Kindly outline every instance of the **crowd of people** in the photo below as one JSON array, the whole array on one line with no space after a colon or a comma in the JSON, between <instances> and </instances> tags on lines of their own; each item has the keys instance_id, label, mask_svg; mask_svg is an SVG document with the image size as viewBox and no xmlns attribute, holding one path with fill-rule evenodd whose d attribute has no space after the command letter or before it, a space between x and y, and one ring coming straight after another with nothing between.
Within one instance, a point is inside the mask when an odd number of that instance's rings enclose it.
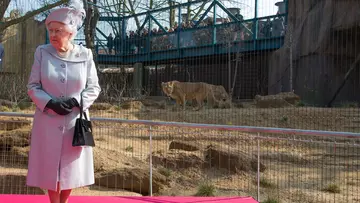
<instances>
[{"instance_id":1,"label":"crowd of people","mask_svg":"<svg viewBox=\"0 0 360 203\"><path fill-rule=\"evenodd\" d=\"M126 37L123 41L122 38L121 33L115 35L115 37L110 33L107 39L107 54L128 54L147 53L149 50L154 51L159 51L172 49L180 47L187 47L208 45L212 44L213 36L213 26L214 22L213 18L209 17L199 23L199 25L194 30L195 21L182 22L180 26L175 22L173 27L153 28L150 30L147 28L143 28L142 30L130 31L126 33ZM255 26L254 22L231 23L230 18L218 18L216 24L221 26L216 27L216 43L227 43L231 41L251 40L253 36L253 26ZM283 18L277 18L272 20L268 19L263 21L258 21L258 38L273 37L284 35L285 27ZM177 34L180 33L179 42ZM148 40L149 35L152 37Z\"/></svg>"}]
</instances>

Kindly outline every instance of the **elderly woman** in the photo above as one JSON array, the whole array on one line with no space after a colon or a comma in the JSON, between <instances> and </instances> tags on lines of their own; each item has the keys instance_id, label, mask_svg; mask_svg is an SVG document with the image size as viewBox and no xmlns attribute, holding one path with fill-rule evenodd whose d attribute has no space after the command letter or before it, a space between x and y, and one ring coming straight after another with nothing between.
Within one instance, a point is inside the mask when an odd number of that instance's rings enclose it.
<instances>
[{"instance_id":1,"label":"elderly woman","mask_svg":"<svg viewBox=\"0 0 360 203\"><path fill-rule=\"evenodd\" d=\"M50 44L38 46L35 52L35 58L27 85L28 94L37 107L35 113L31 135L27 181L27 185L47 189L51 203L66 203L71 193L71 189L94 184L93 153L92 148L87 146L77 147L72 146L75 122L80 115L79 104L83 103L82 107L89 118L88 109L97 98L100 92L100 88L91 50L72 42L85 16L84 8L75 2L75 8L70 7L62 8L52 11L45 21L49 35Z\"/></svg>"}]
</instances>

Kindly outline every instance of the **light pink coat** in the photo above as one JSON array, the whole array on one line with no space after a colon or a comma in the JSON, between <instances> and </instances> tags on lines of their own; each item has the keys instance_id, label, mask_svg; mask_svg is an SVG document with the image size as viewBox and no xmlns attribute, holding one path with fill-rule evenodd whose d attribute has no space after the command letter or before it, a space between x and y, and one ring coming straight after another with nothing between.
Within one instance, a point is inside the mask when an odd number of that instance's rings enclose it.
<instances>
[{"instance_id":1,"label":"light pink coat","mask_svg":"<svg viewBox=\"0 0 360 203\"><path fill-rule=\"evenodd\" d=\"M93 155L92 147L73 147L72 143L75 121L79 116L79 108L74 108L72 113L65 116L58 115L50 109L44 108L51 98L55 99L60 98L68 98L75 97L80 104L80 94L82 93L84 107L89 119L89 114L88 109L97 98L101 90L98 81L98 77L91 50L79 45L75 45L75 48L69 57L65 59L59 57L51 44L37 46L34 61L27 86L28 90L28 94L37 107L35 113L31 135L31 139L28 168L27 185L50 190L57 190L57 182L60 181L60 189L63 190L94 184L94 178Z\"/></svg>"}]
</instances>

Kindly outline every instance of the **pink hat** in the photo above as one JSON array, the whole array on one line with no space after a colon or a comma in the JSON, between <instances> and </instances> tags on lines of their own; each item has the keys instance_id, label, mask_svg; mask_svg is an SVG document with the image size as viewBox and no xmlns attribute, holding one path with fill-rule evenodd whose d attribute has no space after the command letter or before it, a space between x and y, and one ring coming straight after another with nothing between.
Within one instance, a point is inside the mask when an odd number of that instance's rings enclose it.
<instances>
[{"instance_id":1,"label":"pink hat","mask_svg":"<svg viewBox=\"0 0 360 203\"><path fill-rule=\"evenodd\" d=\"M76 29L81 26L82 22L86 15L82 5L79 1L80 0L73 0L73 5L69 7L60 8L52 11L48 16L45 21L46 26L51 22L55 21L58 22L65 23L63 24L67 25L72 29Z\"/></svg>"}]
</instances>

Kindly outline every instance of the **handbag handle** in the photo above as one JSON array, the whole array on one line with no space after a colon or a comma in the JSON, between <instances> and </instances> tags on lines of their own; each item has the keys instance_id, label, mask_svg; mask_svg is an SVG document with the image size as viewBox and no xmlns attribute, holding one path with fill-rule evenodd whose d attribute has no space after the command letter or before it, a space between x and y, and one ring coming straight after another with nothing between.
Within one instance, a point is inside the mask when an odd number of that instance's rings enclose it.
<instances>
[{"instance_id":1,"label":"handbag handle","mask_svg":"<svg viewBox=\"0 0 360 203\"><path fill-rule=\"evenodd\" d=\"M86 114L83 110L83 101L82 94L80 94L80 119L82 119L83 114L85 118L87 121L88 119Z\"/></svg>"}]
</instances>

